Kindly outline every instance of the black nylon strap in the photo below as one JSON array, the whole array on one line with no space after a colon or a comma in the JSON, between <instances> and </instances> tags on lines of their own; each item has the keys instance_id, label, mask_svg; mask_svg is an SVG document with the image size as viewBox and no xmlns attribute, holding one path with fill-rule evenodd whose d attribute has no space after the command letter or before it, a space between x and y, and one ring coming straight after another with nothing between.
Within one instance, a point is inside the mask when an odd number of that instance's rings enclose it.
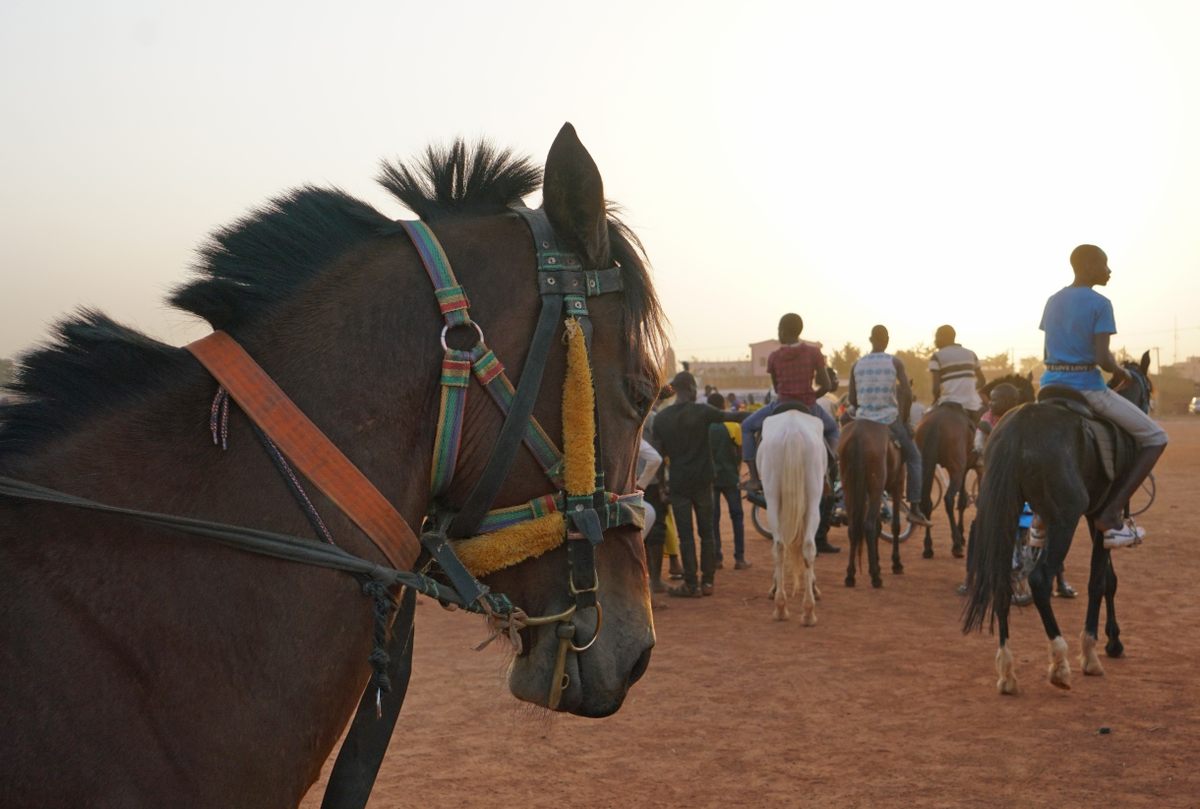
<instances>
[{"instance_id":1,"label":"black nylon strap","mask_svg":"<svg viewBox=\"0 0 1200 809\"><path fill-rule=\"evenodd\" d=\"M393 688L380 696L377 714L376 689L368 685L361 699L354 718L345 738L326 787L321 809L360 809L366 805L384 757L405 697L411 674L413 627L416 592L408 587L402 596L399 613L392 627L391 639L387 648L390 658L388 672Z\"/></svg>"},{"instance_id":2,"label":"black nylon strap","mask_svg":"<svg viewBox=\"0 0 1200 809\"><path fill-rule=\"evenodd\" d=\"M483 473L458 513L450 523L446 534L453 538L467 538L477 533L479 525L494 501L501 485L509 473L526 430L541 387L541 382L553 336L557 329L562 300L562 295L543 296L542 308L511 407Z\"/></svg>"},{"instance_id":3,"label":"black nylon strap","mask_svg":"<svg viewBox=\"0 0 1200 809\"><path fill-rule=\"evenodd\" d=\"M588 270L566 269L559 271L539 271L538 276L539 289L542 294L569 294L593 297L623 290L623 281L620 267L615 266L601 270Z\"/></svg>"}]
</instances>

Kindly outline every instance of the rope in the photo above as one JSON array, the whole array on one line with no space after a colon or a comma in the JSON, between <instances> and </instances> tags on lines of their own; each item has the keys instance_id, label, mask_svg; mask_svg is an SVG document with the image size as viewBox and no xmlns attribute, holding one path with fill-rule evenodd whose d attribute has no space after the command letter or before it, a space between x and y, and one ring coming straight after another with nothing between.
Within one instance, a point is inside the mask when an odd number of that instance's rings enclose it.
<instances>
[{"instance_id":1,"label":"rope","mask_svg":"<svg viewBox=\"0 0 1200 809\"><path fill-rule=\"evenodd\" d=\"M368 659L373 669L372 684L377 688L377 713L379 712L380 694L391 692L392 686L387 670L390 660L387 647L392 616L398 608L398 604L384 584L377 580L365 580L362 585L362 592L373 600L374 613L373 618L374 644Z\"/></svg>"}]
</instances>

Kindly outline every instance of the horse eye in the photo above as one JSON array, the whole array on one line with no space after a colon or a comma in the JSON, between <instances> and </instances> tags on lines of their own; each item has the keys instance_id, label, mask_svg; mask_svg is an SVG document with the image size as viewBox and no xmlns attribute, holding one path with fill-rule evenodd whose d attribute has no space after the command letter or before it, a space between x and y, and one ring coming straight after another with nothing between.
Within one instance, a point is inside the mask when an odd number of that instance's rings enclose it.
<instances>
[{"instance_id":1,"label":"horse eye","mask_svg":"<svg viewBox=\"0 0 1200 809\"><path fill-rule=\"evenodd\" d=\"M626 382L626 392L629 402L633 405L639 416L645 416L650 410L656 398L658 390L648 378L639 376L628 378Z\"/></svg>"}]
</instances>

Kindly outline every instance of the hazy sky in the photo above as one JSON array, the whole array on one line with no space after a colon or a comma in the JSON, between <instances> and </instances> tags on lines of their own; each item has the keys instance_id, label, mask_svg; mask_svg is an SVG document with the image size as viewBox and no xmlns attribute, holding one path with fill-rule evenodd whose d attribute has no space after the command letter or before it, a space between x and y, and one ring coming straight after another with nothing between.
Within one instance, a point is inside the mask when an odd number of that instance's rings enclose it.
<instances>
[{"instance_id":1,"label":"hazy sky","mask_svg":"<svg viewBox=\"0 0 1200 809\"><path fill-rule=\"evenodd\" d=\"M807 320L805 336L835 348L849 339L861 345L876 321L890 326L895 348L931 341L935 326L949 321L978 353L1040 354L1039 316L1045 297L1070 281L1069 252L1079 242L1096 242L1109 252L1119 334L1113 344L1137 351L1158 345L1164 364L1178 355L1200 354L1200 6L1189 2L800 2L772 3L560 2L413 3L77 2L5 0L0 9L0 356L12 356L44 336L48 324L75 306L90 305L175 344L202 335L203 329L161 303L168 289L184 279L196 247L211 231L285 189L302 183L335 184L398 217L404 213L373 181L380 158L409 157L431 141L483 135L541 160L562 121L571 120L605 176L606 189L647 244L680 357L736 358L751 341L772 338L779 315L793 309Z\"/></svg>"}]
</instances>

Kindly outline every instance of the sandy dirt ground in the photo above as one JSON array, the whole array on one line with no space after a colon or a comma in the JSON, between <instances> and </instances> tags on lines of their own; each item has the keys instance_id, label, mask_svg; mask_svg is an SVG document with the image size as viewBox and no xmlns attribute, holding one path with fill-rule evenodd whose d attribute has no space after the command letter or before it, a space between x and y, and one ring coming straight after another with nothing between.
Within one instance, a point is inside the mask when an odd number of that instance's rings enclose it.
<instances>
[{"instance_id":1,"label":"sandy dirt ground","mask_svg":"<svg viewBox=\"0 0 1200 809\"><path fill-rule=\"evenodd\" d=\"M1105 677L1083 677L1076 658L1083 621L1088 556L1082 527L1067 561L1067 575L1082 597L1054 603L1070 647L1073 690L1059 691L1045 681L1047 642L1033 607L1014 610L1012 643L1021 691L1015 698L996 695L993 670L995 639L986 633L964 637L959 630L961 561L951 558L943 511L935 522L935 559L923 560L914 537L903 548L905 575L886 575L883 589L842 587L846 554L818 557L818 580L823 586L816 628L773 621L766 594L770 578L770 545L747 524L750 570L719 570L713 599L665 601L655 615L658 640L648 672L616 715L601 721L551 715L515 702L504 685L505 658L499 651L471 652L483 632L478 621L425 604L418 609L415 670L409 695L370 806L627 807L797 806L802 807L1200 807L1200 591L1196 583L1198 546L1192 507L1200 507L1200 418L1166 420L1172 442L1157 472L1158 500L1141 521L1150 534L1145 545L1113 555L1121 583L1116 604L1127 656L1117 661L1103 657ZM323 780L301 806L318 808ZM845 529L834 529L832 542L845 545Z\"/></svg>"}]
</instances>

